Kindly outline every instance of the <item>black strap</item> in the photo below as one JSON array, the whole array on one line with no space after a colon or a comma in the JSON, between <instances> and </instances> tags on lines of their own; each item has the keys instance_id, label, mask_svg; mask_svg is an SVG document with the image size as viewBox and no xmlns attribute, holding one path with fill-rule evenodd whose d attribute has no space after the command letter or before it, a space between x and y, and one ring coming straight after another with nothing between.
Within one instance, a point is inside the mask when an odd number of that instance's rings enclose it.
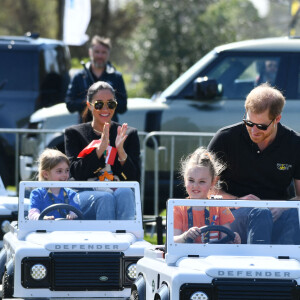
<instances>
[{"instance_id":1,"label":"black strap","mask_svg":"<svg viewBox=\"0 0 300 300\"><path fill-rule=\"evenodd\" d=\"M194 226L193 223L193 212L192 207L190 207L187 209L188 219L188 227L189 229ZM205 221L205 225L210 225L210 218L209 207L205 207L204 212ZM208 243L209 241L209 236L210 232L208 231L203 234L203 243ZM190 238L187 238L186 242L188 243L192 243L194 241Z\"/></svg>"},{"instance_id":2,"label":"black strap","mask_svg":"<svg viewBox=\"0 0 300 300\"><path fill-rule=\"evenodd\" d=\"M204 213L205 217L205 225L208 225L206 226L210 225L209 211L209 207L205 207ZM210 232L208 231L204 233L203 236L203 243L208 243L209 241Z\"/></svg>"}]
</instances>

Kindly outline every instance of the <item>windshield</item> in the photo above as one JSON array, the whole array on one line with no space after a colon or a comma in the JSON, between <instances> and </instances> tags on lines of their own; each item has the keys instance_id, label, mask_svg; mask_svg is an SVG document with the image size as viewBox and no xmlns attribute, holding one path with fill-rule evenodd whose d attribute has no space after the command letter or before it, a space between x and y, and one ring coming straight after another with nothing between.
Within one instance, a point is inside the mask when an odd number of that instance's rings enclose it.
<instances>
[{"instance_id":1,"label":"windshield","mask_svg":"<svg viewBox=\"0 0 300 300\"><path fill-rule=\"evenodd\" d=\"M18 236L21 237L31 232L41 231L44 232L67 231L108 231L116 233L131 233L139 238L143 238L143 228L140 197L140 190L138 182L125 182L115 181L111 182L87 181L22 181L19 188L18 229Z\"/></svg>"},{"instance_id":2,"label":"windshield","mask_svg":"<svg viewBox=\"0 0 300 300\"><path fill-rule=\"evenodd\" d=\"M188 199L170 199L167 203L167 232L166 241L167 253L166 258L168 263L173 263L181 257L191 256L195 255L204 257L212 255L261 255L263 250L271 256L283 256L298 257L298 251L300 243L299 209L300 205L300 201L280 201L262 200L258 201L238 200L222 200L208 199L204 200ZM246 210L247 212L246 217L242 217L237 213ZM244 226L237 227L238 221L244 221Z\"/></svg>"},{"instance_id":3,"label":"windshield","mask_svg":"<svg viewBox=\"0 0 300 300\"><path fill-rule=\"evenodd\" d=\"M1 49L0 56L0 90L15 91L32 91L37 89L35 82L38 80L34 77L37 72L38 63L38 59L37 52L29 51L25 51L5 50ZM36 69L33 67L36 66Z\"/></svg>"},{"instance_id":4,"label":"windshield","mask_svg":"<svg viewBox=\"0 0 300 300\"><path fill-rule=\"evenodd\" d=\"M102 220L121 220L123 221L136 219L136 197L135 188L130 186L122 187L116 185L104 186L99 184L96 186L74 186L70 187L66 186L60 186L61 181L54 184L48 185L44 181L42 187L39 181L36 185L32 184L24 189L25 198L29 204L28 209L24 210L24 219L31 221L63 220L82 220L87 221Z\"/></svg>"},{"instance_id":5,"label":"windshield","mask_svg":"<svg viewBox=\"0 0 300 300\"><path fill-rule=\"evenodd\" d=\"M280 245L300 245L300 234L298 208L278 207L270 207L266 208L260 207L216 207L208 206L177 206L173 207L174 225L173 241L178 243L215 244L257 244ZM277 222L273 222L272 212L283 211L283 216L284 220L277 220ZM242 224L238 223L241 216L241 211L247 211L248 221L245 217L245 228ZM285 222L288 222L287 231L285 227ZM257 222L258 224L251 224L251 222ZM262 218L256 218L260 214Z\"/></svg>"}]
</instances>

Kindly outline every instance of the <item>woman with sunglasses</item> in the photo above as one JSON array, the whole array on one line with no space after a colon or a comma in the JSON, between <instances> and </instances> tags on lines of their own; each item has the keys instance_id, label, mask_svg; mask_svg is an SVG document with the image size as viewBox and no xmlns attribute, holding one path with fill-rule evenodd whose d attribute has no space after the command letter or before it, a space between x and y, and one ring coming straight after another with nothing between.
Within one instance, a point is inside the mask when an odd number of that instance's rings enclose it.
<instances>
[{"instance_id":1,"label":"woman with sunglasses","mask_svg":"<svg viewBox=\"0 0 300 300\"><path fill-rule=\"evenodd\" d=\"M98 81L91 86L87 93L87 107L92 115L92 121L69 127L65 131L65 152L71 162L70 169L71 176L76 180L102 180L139 181L140 177L140 147L138 134L136 129L129 126L125 123L121 125L111 120L114 114L117 106L117 102L115 98L115 92L111 85L102 81ZM132 190L124 188L113 190L94 192L88 191L80 193L81 199L81 208L88 218L107 219L133 219L135 214L135 203ZM90 215L92 205L96 216ZM117 152L115 158L113 156L113 151Z\"/></svg>"}]
</instances>

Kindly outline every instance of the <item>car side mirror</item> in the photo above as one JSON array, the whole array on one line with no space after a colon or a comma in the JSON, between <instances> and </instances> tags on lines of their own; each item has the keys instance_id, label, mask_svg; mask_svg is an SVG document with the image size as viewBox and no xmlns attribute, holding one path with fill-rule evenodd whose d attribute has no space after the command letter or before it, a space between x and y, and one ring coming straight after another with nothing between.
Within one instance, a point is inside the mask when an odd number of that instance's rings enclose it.
<instances>
[{"instance_id":1,"label":"car side mirror","mask_svg":"<svg viewBox=\"0 0 300 300\"><path fill-rule=\"evenodd\" d=\"M194 90L194 99L201 100L210 100L214 99L217 100L222 94L222 84L218 85L217 81L215 79L211 79L207 77L199 77L194 80L193 86Z\"/></svg>"}]
</instances>

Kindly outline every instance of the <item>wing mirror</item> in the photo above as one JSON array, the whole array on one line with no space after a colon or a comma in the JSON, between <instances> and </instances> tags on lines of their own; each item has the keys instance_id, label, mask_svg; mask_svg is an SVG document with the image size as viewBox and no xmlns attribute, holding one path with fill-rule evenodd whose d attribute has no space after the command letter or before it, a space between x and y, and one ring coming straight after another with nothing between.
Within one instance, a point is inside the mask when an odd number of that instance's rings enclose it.
<instances>
[{"instance_id":1,"label":"wing mirror","mask_svg":"<svg viewBox=\"0 0 300 300\"><path fill-rule=\"evenodd\" d=\"M222 90L222 85L217 83L216 79L211 79L207 77L199 77L194 80L193 86L194 90L194 99L201 100L217 100L222 96L223 88Z\"/></svg>"}]
</instances>

